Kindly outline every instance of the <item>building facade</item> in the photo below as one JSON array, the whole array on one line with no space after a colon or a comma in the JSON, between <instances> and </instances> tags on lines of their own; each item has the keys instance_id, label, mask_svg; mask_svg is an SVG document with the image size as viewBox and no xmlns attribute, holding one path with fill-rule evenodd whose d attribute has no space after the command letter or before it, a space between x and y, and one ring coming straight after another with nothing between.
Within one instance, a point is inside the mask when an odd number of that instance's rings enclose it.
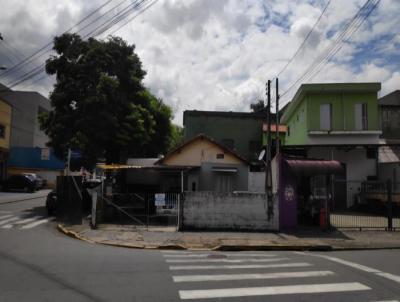
<instances>
[{"instance_id":1,"label":"building facade","mask_svg":"<svg viewBox=\"0 0 400 302\"><path fill-rule=\"evenodd\" d=\"M330 84L302 84L282 117L281 122L287 125L287 130L285 140L285 150L296 149L301 149L304 156L310 159L335 160L341 162L345 167L343 175L335 176L337 180L341 180L336 189L339 208L347 208L352 206L361 189L362 181L377 179L378 173L378 147L380 142L379 137L381 135L377 94L381 87L380 83L334 83Z\"/></svg>"},{"instance_id":2,"label":"building facade","mask_svg":"<svg viewBox=\"0 0 400 302\"><path fill-rule=\"evenodd\" d=\"M263 121L265 121L266 116L264 112L256 113L234 112L202 111L191 110L184 112L183 122L184 130L184 139L188 140L200 134L204 134L229 149L234 151L247 160L252 162L256 161L263 145L262 139L263 135L262 128Z\"/></svg>"},{"instance_id":3,"label":"building facade","mask_svg":"<svg viewBox=\"0 0 400 302\"><path fill-rule=\"evenodd\" d=\"M11 105L7 102L0 98L0 181L6 177L6 162L8 158L10 149L10 145L11 123L12 109Z\"/></svg>"}]
</instances>

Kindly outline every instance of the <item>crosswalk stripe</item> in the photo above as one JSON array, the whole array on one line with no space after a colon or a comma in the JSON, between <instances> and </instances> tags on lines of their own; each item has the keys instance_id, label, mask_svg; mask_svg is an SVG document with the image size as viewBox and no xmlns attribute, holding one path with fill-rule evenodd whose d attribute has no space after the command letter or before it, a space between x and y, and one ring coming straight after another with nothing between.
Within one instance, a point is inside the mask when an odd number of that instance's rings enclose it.
<instances>
[{"instance_id":1,"label":"crosswalk stripe","mask_svg":"<svg viewBox=\"0 0 400 302\"><path fill-rule=\"evenodd\" d=\"M6 219L0 222L0 226L8 224L10 222L20 219L20 217L13 216L13 217Z\"/></svg>"},{"instance_id":2,"label":"crosswalk stripe","mask_svg":"<svg viewBox=\"0 0 400 302\"><path fill-rule=\"evenodd\" d=\"M29 229L39 225L45 223L49 221L49 219L45 218L46 219L42 219L28 224L21 227L21 229Z\"/></svg>"},{"instance_id":3,"label":"crosswalk stripe","mask_svg":"<svg viewBox=\"0 0 400 302\"><path fill-rule=\"evenodd\" d=\"M296 294L322 293L335 292L361 291L366 290L370 290L371 288L360 283L356 282L350 282L346 283L338 283L316 284L289 285L281 286L254 287L240 288L213 289L205 290L181 290L179 293L181 299L199 299L218 298L233 297L256 296L273 295Z\"/></svg>"},{"instance_id":4,"label":"crosswalk stripe","mask_svg":"<svg viewBox=\"0 0 400 302\"><path fill-rule=\"evenodd\" d=\"M167 250L164 250L160 251L161 253L166 254L171 254L169 255L178 254L193 254L192 252L186 251L173 251Z\"/></svg>"},{"instance_id":5,"label":"crosswalk stripe","mask_svg":"<svg viewBox=\"0 0 400 302\"><path fill-rule=\"evenodd\" d=\"M270 259L167 259L166 262L169 263L236 263L255 262L276 262L285 260L289 260L289 258L274 258Z\"/></svg>"},{"instance_id":6,"label":"crosswalk stripe","mask_svg":"<svg viewBox=\"0 0 400 302\"><path fill-rule=\"evenodd\" d=\"M382 272L378 270L373 268L362 265L352 262L344 260L339 258L323 255L316 255L314 256L319 257L327 259L331 261L335 262L351 267L361 270L365 272L372 273L378 273Z\"/></svg>"},{"instance_id":7,"label":"crosswalk stripe","mask_svg":"<svg viewBox=\"0 0 400 302\"><path fill-rule=\"evenodd\" d=\"M4 216L0 216L0 220L13 216L11 215L2 215Z\"/></svg>"},{"instance_id":8,"label":"crosswalk stripe","mask_svg":"<svg viewBox=\"0 0 400 302\"><path fill-rule=\"evenodd\" d=\"M231 257L274 257L277 255L273 254L243 254L235 253L237 254L224 253L220 253L216 254L212 253L207 253L209 254L181 254L183 255L175 254L164 254L162 255L166 258L203 258L216 255L221 255Z\"/></svg>"},{"instance_id":9,"label":"crosswalk stripe","mask_svg":"<svg viewBox=\"0 0 400 302\"><path fill-rule=\"evenodd\" d=\"M224 269L241 269L262 268L277 268L298 267L307 267L312 265L313 264L299 262L301 263L292 263L276 264L254 265L200 265L170 266L169 269L172 270L193 270Z\"/></svg>"},{"instance_id":10,"label":"crosswalk stripe","mask_svg":"<svg viewBox=\"0 0 400 302\"><path fill-rule=\"evenodd\" d=\"M271 279L294 278L319 277L326 276L335 274L331 271L306 271L302 272L282 272L274 273L252 274L233 274L211 275L191 275L173 276L173 280L177 283L182 282L192 282L215 281L224 281L241 280L264 279Z\"/></svg>"},{"instance_id":11,"label":"crosswalk stripe","mask_svg":"<svg viewBox=\"0 0 400 302\"><path fill-rule=\"evenodd\" d=\"M385 278L389 279L398 283L400 283L400 276L389 273L381 272L377 273L377 275L378 275Z\"/></svg>"},{"instance_id":12,"label":"crosswalk stripe","mask_svg":"<svg viewBox=\"0 0 400 302\"><path fill-rule=\"evenodd\" d=\"M39 217L33 217L31 218L23 219L16 221L14 221L8 224L7 224L0 227L4 229L9 229L13 228L14 225L18 225L28 223L28 222L36 220Z\"/></svg>"}]
</instances>

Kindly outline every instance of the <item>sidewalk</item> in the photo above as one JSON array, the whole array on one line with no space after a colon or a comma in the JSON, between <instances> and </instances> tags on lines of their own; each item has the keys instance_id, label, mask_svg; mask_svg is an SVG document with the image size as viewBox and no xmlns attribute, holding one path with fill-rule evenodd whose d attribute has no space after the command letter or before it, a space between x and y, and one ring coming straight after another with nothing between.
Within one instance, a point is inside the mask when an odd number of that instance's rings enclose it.
<instances>
[{"instance_id":1,"label":"sidewalk","mask_svg":"<svg viewBox=\"0 0 400 302\"><path fill-rule=\"evenodd\" d=\"M81 225L67 226L59 224L58 229L66 235L92 243L134 248L159 249L182 249L205 250L316 250L325 251L334 250L379 249L400 248L400 232L370 231L339 231L328 233L313 229L304 229L300 231L283 233L224 232L176 232L174 228L152 228L148 230L144 228L137 228L130 226L102 225L94 231L87 225Z\"/></svg>"},{"instance_id":2,"label":"sidewalk","mask_svg":"<svg viewBox=\"0 0 400 302\"><path fill-rule=\"evenodd\" d=\"M43 189L32 193L27 193L7 192L0 192L0 204L5 204L14 202L21 201L29 200L39 198L46 197L51 190L49 189Z\"/></svg>"}]
</instances>

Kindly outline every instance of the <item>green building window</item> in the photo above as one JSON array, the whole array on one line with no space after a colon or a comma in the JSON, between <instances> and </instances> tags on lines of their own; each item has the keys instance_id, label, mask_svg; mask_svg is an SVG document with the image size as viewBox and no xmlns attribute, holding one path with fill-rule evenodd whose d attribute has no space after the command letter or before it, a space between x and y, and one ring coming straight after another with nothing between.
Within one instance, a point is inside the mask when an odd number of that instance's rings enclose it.
<instances>
[{"instance_id":1,"label":"green building window","mask_svg":"<svg viewBox=\"0 0 400 302\"><path fill-rule=\"evenodd\" d=\"M355 104L355 130L367 130L368 128L367 109L367 103L357 103L359 104Z\"/></svg>"},{"instance_id":2,"label":"green building window","mask_svg":"<svg viewBox=\"0 0 400 302\"><path fill-rule=\"evenodd\" d=\"M320 130L331 130L332 128L332 104L321 104L320 107Z\"/></svg>"}]
</instances>

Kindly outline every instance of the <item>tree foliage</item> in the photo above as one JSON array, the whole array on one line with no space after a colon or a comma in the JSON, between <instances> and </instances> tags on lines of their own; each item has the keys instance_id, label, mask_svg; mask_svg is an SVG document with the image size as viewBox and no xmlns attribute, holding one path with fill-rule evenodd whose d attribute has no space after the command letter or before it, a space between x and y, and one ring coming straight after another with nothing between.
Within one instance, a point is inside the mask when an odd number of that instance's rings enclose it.
<instances>
[{"instance_id":1,"label":"tree foliage","mask_svg":"<svg viewBox=\"0 0 400 302\"><path fill-rule=\"evenodd\" d=\"M257 102L253 103L250 104L250 109L254 112L258 112L264 110L264 101L262 100L258 100Z\"/></svg>"},{"instance_id":2,"label":"tree foliage","mask_svg":"<svg viewBox=\"0 0 400 302\"><path fill-rule=\"evenodd\" d=\"M50 138L49 144L55 151L58 156L65 158L68 148L79 150L87 167L92 167L98 160L105 159L107 163L114 163L119 162L129 156L136 157L155 156L169 149L173 128L171 124L172 113L169 107L150 93L144 86L142 82L146 74L142 67L141 61L134 51L134 45L129 45L119 37L111 37L104 41L91 38L83 41L78 34L64 34L54 39L54 49L57 53L46 61L46 73L56 76L56 82L50 95L50 99L53 110L43 114L39 117L41 128Z\"/></svg>"}]
</instances>

